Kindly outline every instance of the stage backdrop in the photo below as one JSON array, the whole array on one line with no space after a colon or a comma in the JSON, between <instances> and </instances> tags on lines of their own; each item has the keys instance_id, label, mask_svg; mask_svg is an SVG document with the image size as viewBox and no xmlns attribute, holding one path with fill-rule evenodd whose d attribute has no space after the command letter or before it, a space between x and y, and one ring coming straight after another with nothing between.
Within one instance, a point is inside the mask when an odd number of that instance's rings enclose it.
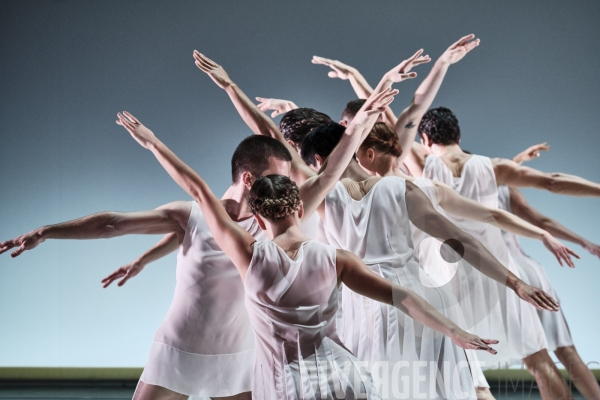
<instances>
[{"instance_id":1,"label":"stage backdrop","mask_svg":"<svg viewBox=\"0 0 600 400\"><path fill-rule=\"evenodd\" d=\"M530 165L546 171L561 171L600 181L599 138L600 81L597 74L600 61L599 1L507 1L497 2L381 1L273 2L205 1L2 1L0 10L0 240L9 239L34 228L105 210L129 211L150 209L188 196L169 178L150 153L139 146L115 121L117 111L129 110L203 176L219 196L230 183L230 156L239 141L250 134L223 91L193 65L192 52L196 48L219 63L251 98L258 96L290 99L300 106L314 107L338 119L346 102L356 97L348 82L327 78L328 68L310 64L313 54L341 60L359 69L374 86L382 74L421 48L435 60L453 41L472 32L481 37L481 45L458 64L451 67L434 105L452 107L460 120L465 150L490 156L511 157L532 144L547 141L553 149ZM91 241L49 241L15 259L0 255L0 366L144 366L155 331L169 307L175 281L175 255L153 264L123 287L101 288L100 280L121 265L130 262L161 237L136 237ZM540 243L524 240L526 251L545 266L559 295L577 346L586 361L600 361L598 293L600 260L573 246L582 256L575 269L561 268ZM524 190L531 204L589 239L600 243L600 199L563 197L539 191ZM392 107L398 113L409 103L416 88L429 71L430 65L416 68L419 78L396 86L401 90Z\"/></svg>"}]
</instances>

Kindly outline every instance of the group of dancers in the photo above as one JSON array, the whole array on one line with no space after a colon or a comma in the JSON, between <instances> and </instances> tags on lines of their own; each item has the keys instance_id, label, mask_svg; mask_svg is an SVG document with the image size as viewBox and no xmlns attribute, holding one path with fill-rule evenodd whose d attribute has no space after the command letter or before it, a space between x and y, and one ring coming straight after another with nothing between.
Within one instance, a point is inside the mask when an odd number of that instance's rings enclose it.
<instances>
[{"instance_id":1,"label":"group of dancers","mask_svg":"<svg viewBox=\"0 0 600 400\"><path fill-rule=\"evenodd\" d=\"M256 106L218 64L194 50L194 63L227 93L242 119L255 134L242 140L232 155L232 184L219 200L198 173L191 169L131 113L121 112L116 121L144 148L149 150L172 178L193 198L138 212L103 212L55 225L44 226L0 244L0 254L11 250L13 258L49 239L97 239L133 234L166 234L153 248L102 280L104 288L117 280L120 287L152 262L178 249L175 294L170 308L155 336L133 399L176 399L199 398L228 399L493 399L482 370L523 363L534 376L544 400L572 399L572 392L548 353L552 350L571 375L572 382L585 399L599 398L600 387L576 351L557 297L542 267L523 252L517 236L539 239L561 264L572 266L576 254L556 239L573 241L600 258L600 248L532 208L516 188L531 187L558 194L600 197L600 185L576 176L559 173L546 173L521 165L548 148L545 144L532 147L511 160L470 154L460 148L461 133L456 116L447 107L429 109L449 68L480 44L471 34L451 45L435 62L430 72L418 88L410 105L397 118L389 107L398 91L392 85L417 76L411 69L432 60L420 51L388 71L374 90L357 70L336 60L314 57L312 62L330 67L329 77L349 80L359 99L349 102L339 123L315 109L300 108L290 101L259 97ZM264 112L270 110L273 117L284 114L278 127Z\"/></svg>"}]
</instances>

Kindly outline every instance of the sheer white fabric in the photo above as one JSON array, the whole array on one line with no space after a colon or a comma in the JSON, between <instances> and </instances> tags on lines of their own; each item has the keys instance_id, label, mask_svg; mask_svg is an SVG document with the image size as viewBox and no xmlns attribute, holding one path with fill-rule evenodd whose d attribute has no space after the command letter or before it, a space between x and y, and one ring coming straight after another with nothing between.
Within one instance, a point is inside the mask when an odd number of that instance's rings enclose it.
<instances>
[{"instance_id":1,"label":"sheer white fabric","mask_svg":"<svg viewBox=\"0 0 600 400\"><path fill-rule=\"evenodd\" d=\"M272 241L254 243L253 257L245 279L246 305L256 336L256 359L254 369L253 398L262 400L305 399L356 399L360 398L379 399L372 392L372 383L370 375L341 343L337 335L335 318L338 304L337 296L336 249L313 239L302 244L294 261Z\"/></svg>"},{"instance_id":2,"label":"sheer white fabric","mask_svg":"<svg viewBox=\"0 0 600 400\"><path fill-rule=\"evenodd\" d=\"M168 313L155 334L148 361L140 379L147 384L158 385L192 397L224 397L251 390L254 355L254 335L244 303L244 288L238 271L216 243L197 203L193 201L183 243L180 248L177 261L175 294ZM268 239L253 217L237 223L259 240Z\"/></svg>"},{"instance_id":3,"label":"sheer white fabric","mask_svg":"<svg viewBox=\"0 0 600 400\"><path fill-rule=\"evenodd\" d=\"M422 398L475 399L474 383L470 373L465 351L453 343L451 339L422 325L394 307L371 300L355 293L343 286L342 324L344 344L370 368L377 388L382 398ZM363 260L373 272L396 284L412 290L423 297L438 310L453 320L458 320L456 301L451 294L439 289L432 283L427 287L420 282L420 268L414 256L410 225L405 204L405 181L398 177L385 177L378 181L360 202L351 198L343 184L339 181L326 198L324 226L328 242L336 247L351 251ZM429 278L423 273L423 279Z\"/></svg>"},{"instance_id":4,"label":"sheer white fabric","mask_svg":"<svg viewBox=\"0 0 600 400\"><path fill-rule=\"evenodd\" d=\"M478 354L484 369L520 363L522 359L547 347L544 332L534 307L518 298L514 292L503 285L481 274L463 259L453 265L445 261L440 254L439 248L434 245L435 241L431 239L415 243L419 259L429 257L426 269L428 274L437 280L438 284L452 289L458 299L467 321L470 331L484 338L498 339L500 343L494 346L499 353L495 356L482 352ZM489 207L498 208L498 193L494 171L490 158L474 155L465 163L460 177L454 177L449 169L440 158L430 155L426 160L423 177L445 183L454 189L463 196L479 202ZM500 229L490 225L456 217L439 211L464 231L478 240L507 268L516 275L521 276L505 244ZM454 274L448 281L449 271Z\"/></svg>"},{"instance_id":5,"label":"sheer white fabric","mask_svg":"<svg viewBox=\"0 0 600 400\"><path fill-rule=\"evenodd\" d=\"M544 268L525 253L520 244L518 236L510 232L502 231L504 239L509 251L515 262L523 280L529 284L542 289L559 302L558 296L550 283L549 279ZM557 347L573 346L573 341L562 308L558 312L542 311L537 312L545 332L548 343L548 351L554 351ZM501 186L498 188L499 194L499 204L500 208L512 213L509 190L508 186Z\"/></svg>"}]
</instances>

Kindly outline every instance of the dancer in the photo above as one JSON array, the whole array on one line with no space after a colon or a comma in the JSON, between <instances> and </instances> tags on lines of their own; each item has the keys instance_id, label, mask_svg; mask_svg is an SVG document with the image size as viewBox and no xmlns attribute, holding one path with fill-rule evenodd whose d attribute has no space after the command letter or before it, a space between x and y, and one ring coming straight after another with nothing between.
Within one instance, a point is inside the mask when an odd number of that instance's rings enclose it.
<instances>
[{"instance_id":1,"label":"dancer","mask_svg":"<svg viewBox=\"0 0 600 400\"><path fill-rule=\"evenodd\" d=\"M513 234L540 240L544 245L557 259L560 265L564 263L573 268L574 266L571 256L579 258L579 256L561 243L549 232L519 218L507 211L497 208L488 207L478 202L462 196L445 184L423 178L414 178L402 172L398 166L397 161L402 152L397 136L393 130L383 123L376 123L367 137L362 143L356 154L357 160L362 167L374 176L398 176L413 183L421 188L433 202L447 213L459 217L479 222L491 224ZM449 281L454 274L450 272L443 283ZM427 188L433 189L433 196L430 195L431 191ZM412 236L415 242L419 241Z\"/></svg>"},{"instance_id":2,"label":"dancer","mask_svg":"<svg viewBox=\"0 0 600 400\"><path fill-rule=\"evenodd\" d=\"M338 342L334 321L337 303L337 279L363 294L395 306L426 324L452 336L456 343L467 348L477 348L493 352L489 345L494 340L484 340L463 331L424 302L419 296L374 275L354 255L308 239L299 231L299 222L305 210L309 213L315 208L338 178L341 167L332 166L299 188L286 176L271 175L255 181L250 193L250 204L260 226L267 231L272 241L257 241L245 231L232 222L222 205L199 176L179 159L131 114L125 112L118 120L142 146L150 150L175 181L194 197L204 213L207 223L217 242L235 264L245 285L247 306L257 338L257 350L254 373L253 396L258 399L289 398L301 394L316 398L332 398L342 391L346 398L355 398L358 391L365 390L370 398L376 398L368 373L358 366L353 356ZM340 152L333 157L337 161L348 161L351 155ZM347 374L343 364L355 366ZM351 384L355 377L360 380L358 384ZM304 204L300 200L300 195L305 198Z\"/></svg>"},{"instance_id":3,"label":"dancer","mask_svg":"<svg viewBox=\"0 0 600 400\"><path fill-rule=\"evenodd\" d=\"M572 382L585 399L597 399L600 394L600 387L594 376L582 359L575 348L565 316L562 309L555 313L550 313L539 310L538 314L547 337L549 351L553 351L562 364L568 371ZM543 229L548 230L558 237L578 244L595 256L600 257L600 246L595 244L571 231L556 221L542 214L529 205L522 194L517 189L507 186L500 186L498 190L500 208L512 213ZM503 231L504 238L511 255L514 259L524 280L530 284L542 288L556 299L558 298L543 267L525 253L519 242L519 238L514 233ZM544 143L532 146L512 159L519 164L540 156L540 151L549 151L549 147Z\"/></svg>"},{"instance_id":4,"label":"dancer","mask_svg":"<svg viewBox=\"0 0 600 400\"><path fill-rule=\"evenodd\" d=\"M409 261L413 256L412 245L392 244L398 242L404 243L406 239L398 238L399 232L411 238L410 226L397 222L402 220L394 214L395 206L380 199L386 196L368 191L372 179L358 183L346 178L327 197L326 202L327 206L322 215L329 243L345 249L361 249L358 255L366 257L365 262L372 265L382 275L388 267L378 265L385 260L394 259L400 249L405 249ZM376 329L369 333L364 331L374 324L372 314L364 315L364 309L372 310L373 306L359 297L358 301L349 294L344 293L345 328L344 339L346 344L362 360L371 362L402 357L416 361L415 356L408 351L405 342L398 346L406 351L406 355L393 354L396 350L388 344L383 353L379 345L384 337L393 338L411 337L411 333L400 334L394 331L398 329L409 332L411 325L404 322L400 324L403 328L394 328L394 324ZM437 302L437 310L454 313L454 319L463 319L458 315L461 311L452 309L459 302L451 295L447 294L425 276L420 276L418 264L412 259L407 267L392 273L388 270L384 275L390 279L399 279L402 285L412 288L431 302L436 297L443 299ZM336 124L329 124L314 129L304 140L302 153L306 163L321 169L320 160L326 159L339 141L344 128ZM536 306L552 310L520 292L519 286L531 287L501 265L495 259L494 270L480 269L483 273L491 277L503 275L504 279L497 280L500 284L509 286L522 298ZM427 337L421 345L424 350L419 361L442 361L441 357L464 357L449 348L442 352L438 338ZM473 366L475 384L480 395L491 396L486 381L475 362ZM418 227L436 238L444 237L435 232L440 222L430 220L424 225L419 223ZM428 380L424 387L435 387L435 382ZM382 335L379 339L372 342L368 339L374 335ZM365 192L369 195L365 204L360 203ZM403 321L392 314L392 321ZM382 314L387 315L390 310L382 309ZM446 362L451 364L453 360L445 359ZM417 392L422 392L421 388L416 388ZM381 237L388 238L382 242ZM376 252L384 250L383 254ZM390 318L382 317L384 321Z\"/></svg>"},{"instance_id":5,"label":"dancer","mask_svg":"<svg viewBox=\"0 0 600 400\"><path fill-rule=\"evenodd\" d=\"M154 337L149 357L135 392L134 400L185 399L189 397L250 399L254 350L254 337L244 302L243 285L232 263L219 248L207 227L206 218L194 201L178 201L161 206L155 210L129 213L106 212L94 214L69 222L42 227L0 244L0 254L16 247L12 254L12 258L36 247L47 239L91 239L108 238L131 234L149 234L170 233L140 261L121 268L101 281L105 287L120 277L120 287L139 272L147 261L179 248L177 263L177 279L174 296L169 310ZM241 227L262 241L266 236L252 216L247 199L248 192L255 180L261 176L272 174L289 174L291 157L286 148L274 139L255 135L244 139L237 147L232 157L232 184L226 191L221 200L230 217ZM226 299L221 295L225 289L229 294Z\"/></svg>"}]
</instances>

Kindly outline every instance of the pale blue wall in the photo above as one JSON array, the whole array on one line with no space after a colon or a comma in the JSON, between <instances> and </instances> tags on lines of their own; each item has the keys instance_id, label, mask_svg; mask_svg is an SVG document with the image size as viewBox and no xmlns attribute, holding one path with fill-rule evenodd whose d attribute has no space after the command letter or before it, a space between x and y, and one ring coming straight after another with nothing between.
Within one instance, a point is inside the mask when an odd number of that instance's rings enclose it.
<instances>
[{"instance_id":1,"label":"pale blue wall","mask_svg":"<svg viewBox=\"0 0 600 400\"><path fill-rule=\"evenodd\" d=\"M482 39L481 46L451 70L435 104L449 106L458 114L464 134L463 146L473 152L507 157L536 142L549 141L552 151L530 165L546 170L558 170L600 181L598 112L600 105L598 70L600 63L600 4L596 1L562 1L443 2L409 1L248 2L220 1L127 1L2 1L0 11L0 241L37 227L104 210L141 210L186 197L148 153L114 123L116 111L129 109L204 176L217 194L229 185L229 158L238 141L249 134L224 93L193 65L191 53L195 47L220 63L250 96L291 98L299 105L317 108L338 119L345 102L355 97L348 83L326 78L327 69L309 63L313 54L344 60L360 69L374 85L380 75L422 46L434 58L461 35L474 32ZM154 264L122 288L101 289L100 280L119 266L132 260L160 237L131 237L112 240L48 242L14 260L0 256L0 366L143 366L154 333L168 308L174 285L174 255ZM575 270L561 269L539 243L525 241L527 251L545 266L559 294L576 342L586 361L600 360L597 336L600 326L596 295L600 272L600 261L584 253ZM599 199L567 198L526 190L530 203L598 243ZM402 84L393 108L400 112L429 68L419 68L420 79Z\"/></svg>"}]
</instances>

